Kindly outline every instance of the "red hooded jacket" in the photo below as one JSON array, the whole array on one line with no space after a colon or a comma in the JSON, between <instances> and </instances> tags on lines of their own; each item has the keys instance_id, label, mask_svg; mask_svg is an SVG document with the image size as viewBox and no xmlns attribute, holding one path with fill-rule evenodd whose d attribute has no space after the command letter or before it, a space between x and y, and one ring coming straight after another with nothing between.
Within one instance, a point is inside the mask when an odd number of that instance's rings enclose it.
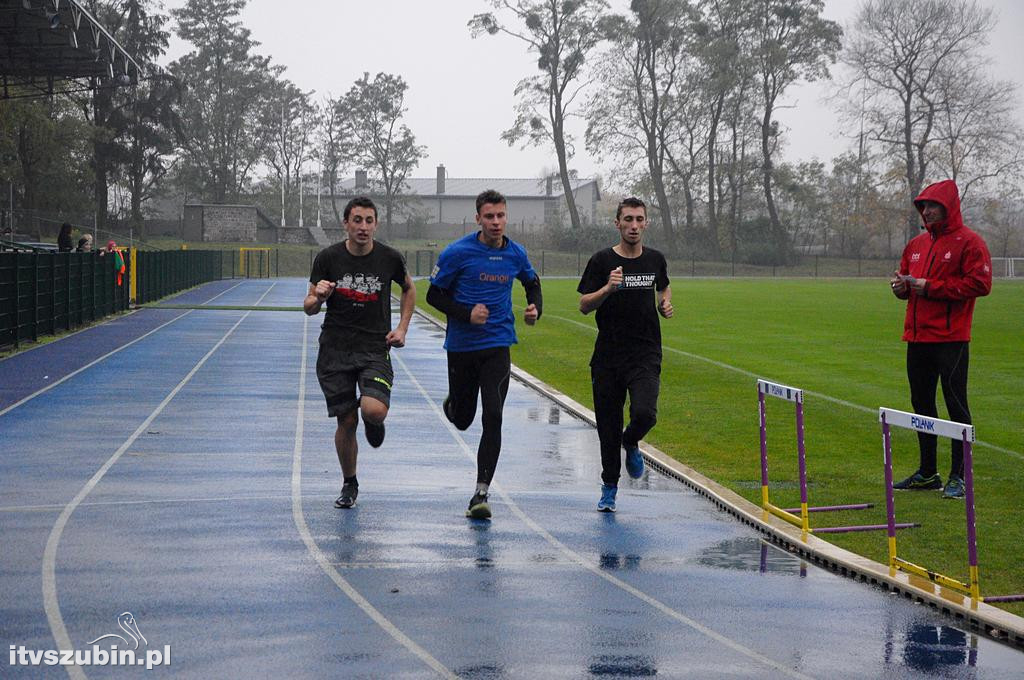
<instances>
[{"instance_id":1,"label":"red hooded jacket","mask_svg":"<svg viewBox=\"0 0 1024 680\"><path fill-rule=\"evenodd\" d=\"M942 342L969 341L970 337L975 298L989 294L992 282L991 258L985 242L978 234L963 225L957 186L951 179L928 185L914 201L918 211L922 211L922 200L934 201L944 206L947 219L923 226L927 231L910 240L903 252L899 273L925 279L927 283L922 294L908 290L908 302L902 339L911 342Z\"/></svg>"}]
</instances>

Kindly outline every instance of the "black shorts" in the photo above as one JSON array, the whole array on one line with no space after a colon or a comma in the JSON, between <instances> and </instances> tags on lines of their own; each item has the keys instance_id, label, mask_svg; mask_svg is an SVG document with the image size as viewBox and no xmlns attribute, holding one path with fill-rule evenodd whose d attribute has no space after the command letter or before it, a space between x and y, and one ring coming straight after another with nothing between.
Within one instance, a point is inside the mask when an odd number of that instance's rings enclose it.
<instances>
[{"instance_id":1,"label":"black shorts","mask_svg":"<svg viewBox=\"0 0 1024 680\"><path fill-rule=\"evenodd\" d=\"M326 344L321 342L318 355L316 369L318 380L325 397L329 416L343 416L359 406L356 390L358 384L359 395L372 397L382 402L389 408L394 374L390 360L389 354L373 352L353 352L332 343Z\"/></svg>"}]
</instances>

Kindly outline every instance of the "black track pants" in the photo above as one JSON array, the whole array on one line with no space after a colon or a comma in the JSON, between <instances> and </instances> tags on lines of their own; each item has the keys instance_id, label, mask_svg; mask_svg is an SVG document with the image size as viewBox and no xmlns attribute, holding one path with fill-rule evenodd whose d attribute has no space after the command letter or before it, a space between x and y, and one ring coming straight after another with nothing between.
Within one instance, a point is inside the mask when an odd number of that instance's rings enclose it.
<instances>
[{"instance_id":1,"label":"black track pants","mask_svg":"<svg viewBox=\"0 0 1024 680\"><path fill-rule=\"evenodd\" d=\"M449 404L446 415L459 430L466 430L475 419L478 393L482 404L482 431L477 458L478 469L477 482L489 484L493 478L501 447L503 407L509 384L510 374L510 354L508 346L467 352L448 352Z\"/></svg>"},{"instance_id":2,"label":"black track pants","mask_svg":"<svg viewBox=\"0 0 1024 680\"><path fill-rule=\"evenodd\" d=\"M936 397L937 384L941 379L942 391L950 420L966 424L972 423L968 405L967 392L969 353L969 342L947 342L943 343L907 343L907 370L914 413L925 416L938 417ZM920 471L927 476L937 472L937 436L919 433L920 457ZM952 461L950 473L963 478L963 442L955 438L952 442Z\"/></svg>"},{"instance_id":3,"label":"black track pants","mask_svg":"<svg viewBox=\"0 0 1024 680\"><path fill-rule=\"evenodd\" d=\"M657 403L660 386L660 363L649 362L642 365L630 365L613 368L598 366L591 366L594 407L600 444L602 465L602 480L606 485L617 486L621 471L622 446L633 447L655 426L657 415ZM628 392L630 424L623 430L623 409Z\"/></svg>"}]
</instances>

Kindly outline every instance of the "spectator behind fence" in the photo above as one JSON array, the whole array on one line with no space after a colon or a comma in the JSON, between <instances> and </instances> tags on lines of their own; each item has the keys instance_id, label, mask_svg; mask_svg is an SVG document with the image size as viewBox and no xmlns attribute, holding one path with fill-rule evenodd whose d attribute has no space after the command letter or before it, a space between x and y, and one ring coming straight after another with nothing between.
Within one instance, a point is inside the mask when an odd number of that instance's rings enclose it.
<instances>
[{"instance_id":1,"label":"spectator behind fence","mask_svg":"<svg viewBox=\"0 0 1024 680\"><path fill-rule=\"evenodd\" d=\"M61 227L57 240L58 252L72 252L73 244L71 233L73 228L71 224L67 222L64 222Z\"/></svg>"},{"instance_id":2,"label":"spectator behind fence","mask_svg":"<svg viewBox=\"0 0 1024 680\"><path fill-rule=\"evenodd\" d=\"M79 240L77 245L76 252L92 252L92 243L93 239L90 234L84 234Z\"/></svg>"},{"instance_id":3,"label":"spectator behind fence","mask_svg":"<svg viewBox=\"0 0 1024 680\"><path fill-rule=\"evenodd\" d=\"M123 275L126 270L125 262L121 253L117 248L114 240L109 240L105 251L100 251L100 255L103 256L109 253L114 255L113 266L117 276L116 282L117 286L121 286L123 281Z\"/></svg>"}]
</instances>

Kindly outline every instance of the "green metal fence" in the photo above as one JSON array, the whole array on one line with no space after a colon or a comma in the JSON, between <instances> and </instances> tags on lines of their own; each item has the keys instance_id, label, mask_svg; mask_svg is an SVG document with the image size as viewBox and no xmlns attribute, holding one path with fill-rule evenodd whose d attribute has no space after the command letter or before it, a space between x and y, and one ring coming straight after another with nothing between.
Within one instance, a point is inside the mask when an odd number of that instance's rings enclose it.
<instances>
[{"instance_id":1,"label":"green metal fence","mask_svg":"<svg viewBox=\"0 0 1024 680\"><path fill-rule=\"evenodd\" d=\"M17 348L22 342L35 341L41 336L74 329L108 315L128 309L131 299L132 258L128 252L123 253L126 269L119 285L113 257L97 253L0 252L0 349ZM136 251L135 302L140 304L153 301L207 281L222 279L224 269L221 251Z\"/></svg>"},{"instance_id":2,"label":"green metal fence","mask_svg":"<svg viewBox=\"0 0 1024 680\"><path fill-rule=\"evenodd\" d=\"M39 336L72 329L128 307L128 271L122 278L122 284L118 285L112 257L95 253L69 253L1 252L0 257L0 348L17 346L24 341L36 341Z\"/></svg>"},{"instance_id":3,"label":"green metal fence","mask_svg":"<svg viewBox=\"0 0 1024 680\"><path fill-rule=\"evenodd\" d=\"M136 280L136 303L141 304L158 300L166 296L202 283L223 278L223 260L221 251L207 250L182 250L178 251L137 251L136 258L137 275Z\"/></svg>"}]
</instances>

